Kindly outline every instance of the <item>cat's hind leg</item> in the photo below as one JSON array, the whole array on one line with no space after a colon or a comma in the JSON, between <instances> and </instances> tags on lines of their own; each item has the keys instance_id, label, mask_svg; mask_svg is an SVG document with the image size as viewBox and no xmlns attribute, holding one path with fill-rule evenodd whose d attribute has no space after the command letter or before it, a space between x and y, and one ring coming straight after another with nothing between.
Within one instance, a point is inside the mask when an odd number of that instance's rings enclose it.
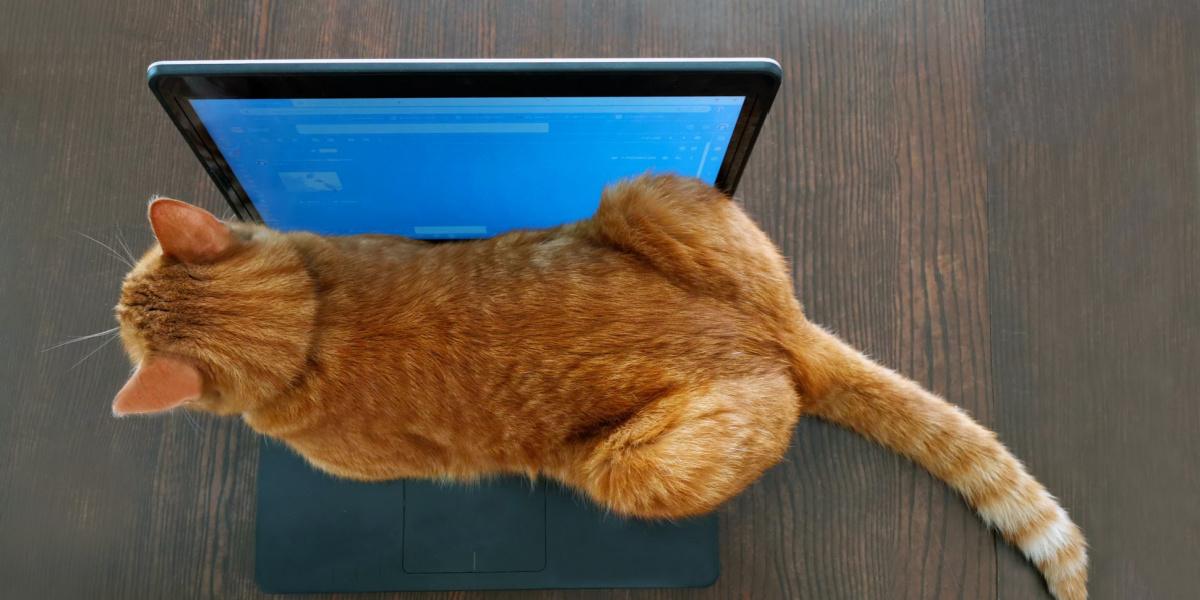
<instances>
[{"instance_id":1,"label":"cat's hind leg","mask_svg":"<svg viewBox=\"0 0 1200 600\"><path fill-rule=\"evenodd\" d=\"M641 176L606 188L595 215L579 227L605 244L639 256L668 278L711 296L737 301L792 303L792 289L786 264L769 239L735 202L719 191L696 179L669 175Z\"/></svg>"},{"instance_id":2,"label":"cat's hind leg","mask_svg":"<svg viewBox=\"0 0 1200 600\"><path fill-rule=\"evenodd\" d=\"M646 518L680 518L707 513L742 490L780 459L788 447L799 405L789 376L774 374L722 381L661 398L591 446L570 470L566 481L616 513Z\"/></svg>"}]
</instances>

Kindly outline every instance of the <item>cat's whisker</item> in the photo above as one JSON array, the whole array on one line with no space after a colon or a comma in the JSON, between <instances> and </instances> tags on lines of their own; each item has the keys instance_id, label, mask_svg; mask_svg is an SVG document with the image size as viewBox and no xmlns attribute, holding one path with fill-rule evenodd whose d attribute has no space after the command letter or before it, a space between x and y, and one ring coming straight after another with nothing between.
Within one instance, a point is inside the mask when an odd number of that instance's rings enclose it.
<instances>
[{"instance_id":1,"label":"cat's whisker","mask_svg":"<svg viewBox=\"0 0 1200 600\"><path fill-rule=\"evenodd\" d=\"M76 233L83 237L96 243L108 250L111 255L130 268L134 268L134 264L121 255L109 245L91 236L81 232L76 231Z\"/></svg>"},{"instance_id":2,"label":"cat's whisker","mask_svg":"<svg viewBox=\"0 0 1200 600\"><path fill-rule=\"evenodd\" d=\"M181 408L178 412L182 414L186 420L197 433L201 433L201 427L192 415L191 415L189 410L185 408Z\"/></svg>"},{"instance_id":3,"label":"cat's whisker","mask_svg":"<svg viewBox=\"0 0 1200 600\"><path fill-rule=\"evenodd\" d=\"M99 337L115 333L119 330L119 326L110 329L86 335L73 338L48 347L41 350L41 352L45 352L59 348L64 346Z\"/></svg>"},{"instance_id":4,"label":"cat's whisker","mask_svg":"<svg viewBox=\"0 0 1200 600\"><path fill-rule=\"evenodd\" d=\"M104 342L88 353L82 358L66 370L69 372L81 364L106 346L119 336L113 335L105 340Z\"/></svg>"},{"instance_id":5,"label":"cat's whisker","mask_svg":"<svg viewBox=\"0 0 1200 600\"><path fill-rule=\"evenodd\" d=\"M115 235L118 243L131 263L136 263L137 261L130 248L123 238L119 225Z\"/></svg>"}]
</instances>

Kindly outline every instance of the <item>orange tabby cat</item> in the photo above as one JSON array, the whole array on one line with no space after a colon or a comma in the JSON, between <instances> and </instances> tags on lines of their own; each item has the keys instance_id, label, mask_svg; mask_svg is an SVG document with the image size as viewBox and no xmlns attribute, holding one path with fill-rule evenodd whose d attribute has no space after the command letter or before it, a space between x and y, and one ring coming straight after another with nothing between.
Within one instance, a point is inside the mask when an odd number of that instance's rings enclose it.
<instances>
[{"instance_id":1,"label":"orange tabby cat","mask_svg":"<svg viewBox=\"0 0 1200 600\"><path fill-rule=\"evenodd\" d=\"M696 180L662 176L640 178L608 189L593 219L545 230L516 232L485 240L437 244L386 236L323 237L306 233L281 233L250 224L222 223L204 210L173 200L152 201L148 213L158 243L127 276L117 310L122 340L138 368L113 402L115 415L156 412L182 406L241 416L257 432L282 440L317 468L348 479L375 480L408 477L468 479L504 472L553 477L622 514L656 519L707 513L743 489L783 456L799 415L812 415L852 429L913 460L956 489L979 514L1038 565L1057 599L1086 599L1086 547L1081 532L1054 499L987 430L945 401L873 362L803 317L784 260L771 242L729 198Z\"/></svg>"}]
</instances>

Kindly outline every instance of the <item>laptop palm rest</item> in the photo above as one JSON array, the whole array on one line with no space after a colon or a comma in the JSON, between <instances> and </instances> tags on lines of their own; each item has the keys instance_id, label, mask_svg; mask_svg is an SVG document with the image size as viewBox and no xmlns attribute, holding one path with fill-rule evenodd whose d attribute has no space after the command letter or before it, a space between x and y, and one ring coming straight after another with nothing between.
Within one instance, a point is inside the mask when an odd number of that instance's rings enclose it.
<instances>
[{"instance_id":1,"label":"laptop palm rest","mask_svg":"<svg viewBox=\"0 0 1200 600\"><path fill-rule=\"evenodd\" d=\"M490 589L693 587L711 584L718 575L716 516L673 522L652 522L619 518L554 482L530 483L526 478L501 478L465 485L413 480L378 483L362 483L339 480L312 469L302 458L277 442L263 438L260 444L255 572L259 586L269 593L296 593Z\"/></svg>"},{"instance_id":2,"label":"laptop palm rest","mask_svg":"<svg viewBox=\"0 0 1200 600\"><path fill-rule=\"evenodd\" d=\"M405 482L404 550L403 567L408 573L461 573L530 572L543 570L546 560L546 503L544 487L516 478L504 478L463 486L416 480Z\"/></svg>"}]
</instances>

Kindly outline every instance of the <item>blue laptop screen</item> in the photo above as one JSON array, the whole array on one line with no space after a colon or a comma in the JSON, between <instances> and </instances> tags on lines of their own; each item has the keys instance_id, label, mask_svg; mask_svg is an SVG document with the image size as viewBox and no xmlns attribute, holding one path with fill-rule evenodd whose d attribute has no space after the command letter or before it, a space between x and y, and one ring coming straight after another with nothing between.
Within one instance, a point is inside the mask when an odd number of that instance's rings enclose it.
<instances>
[{"instance_id":1,"label":"blue laptop screen","mask_svg":"<svg viewBox=\"0 0 1200 600\"><path fill-rule=\"evenodd\" d=\"M390 233L426 239L486 237L514 229L547 227L588 217L595 211L604 185L645 172L674 172L715 182L743 103L744 97L687 97L428 98L382 99L192 99L190 103L264 221L274 228L335 234Z\"/></svg>"}]
</instances>

